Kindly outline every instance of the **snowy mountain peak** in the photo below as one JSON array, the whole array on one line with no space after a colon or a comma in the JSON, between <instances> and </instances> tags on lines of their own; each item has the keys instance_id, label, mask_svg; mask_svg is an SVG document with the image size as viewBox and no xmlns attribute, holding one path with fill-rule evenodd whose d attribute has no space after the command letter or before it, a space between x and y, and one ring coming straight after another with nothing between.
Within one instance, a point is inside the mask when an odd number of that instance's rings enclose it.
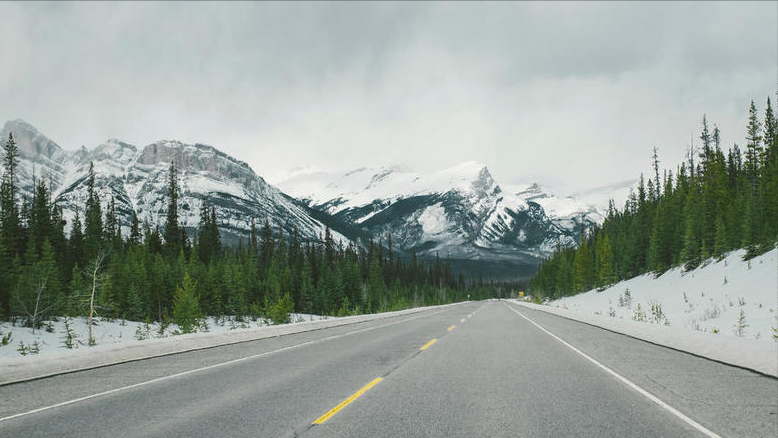
<instances>
[{"instance_id":1,"label":"snowy mountain peak","mask_svg":"<svg viewBox=\"0 0 778 438\"><path fill-rule=\"evenodd\" d=\"M164 223L167 198L167 178L171 160L175 163L179 171L181 194L179 199L181 224L191 231L197 226L201 207L206 204L217 207L222 238L228 243L247 236L253 218L261 222L266 219L275 227L282 227L290 235L296 228L303 238L316 239L324 233L325 226L296 201L285 196L277 189L269 185L244 162L231 157L212 146L201 144L189 144L174 140L158 141L141 148L114 138L106 141L93 148L81 148L75 151L65 151L23 120L7 122L2 134L5 138L12 130L20 147L18 181L21 196L30 197L34 178L45 178L51 182L56 204L62 208L65 219L70 222L78 210L83 214L86 197L86 176L92 162L95 168L97 192L104 207L113 200L125 234L129 231L130 218L134 212L141 221L146 220L152 225ZM332 232L336 240L349 240L336 231Z\"/></svg>"},{"instance_id":2,"label":"snowy mountain peak","mask_svg":"<svg viewBox=\"0 0 778 438\"><path fill-rule=\"evenodd\" d=\"M32 125L21 119L6 121L0 135L4 144L8 137L9 133L13 133L19 151L35 156L41 156L50 159L56 159L61 157L63 151L61 147L41 133Z\"/></svg>"}]
</instances>

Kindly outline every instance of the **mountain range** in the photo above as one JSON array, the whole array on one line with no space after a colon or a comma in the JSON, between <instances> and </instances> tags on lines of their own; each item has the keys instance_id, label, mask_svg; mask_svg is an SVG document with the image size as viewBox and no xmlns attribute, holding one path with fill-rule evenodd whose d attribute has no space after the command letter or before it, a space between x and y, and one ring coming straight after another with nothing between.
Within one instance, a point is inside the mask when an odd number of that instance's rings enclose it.
<instances>
[{"instance_id":1,"label":"mountain range","mask_svg":"<svg viewBox=\"0 0 778 438\"><path fill-rule=\"evenodd\" d=\"M603 222L609 199L623 203L633 182L628 181L581 193L574 197L558 197L544 191L540 184L513 185L506 191L494 180L486 165L476 162L468 162L433 173L421 174L400 166L363 167L344 173L332 173L316 171L298 171L276 184L280 189L313 209L325 212L334 218L354 224L374 236L391 236L395 247L405 251L416 251L419 255L430 257L436 254L447 257L464 270L497 276L507 271L520 276L533 273L540 259L550 254L557 245L568 246L577 244L582 220L587 226Z\"/></svg>"},{"instance_id":2,"label":"mountain range","mask_svg":"<svg viewBox=\"0 0 778 438\"><path fill-rule=\"evenodd\" d=\"M229 156L209 145L184 143L176 141L160 141L141 147L111 139L91 149L83 148L68 152L21 119L6 123L0 135L5 140L12 131L19 150L18 184L22 196L31 197L36 178L43 178L50 183L55 202L62 207L65 219L70 223L78 210L83 218L87 195L87 180L90 163L94 164L97 191L105 209L113 198L124 235L128 234L132 211L136 213L139 219L161 227L164 223L167 203L167 179L171 162L175 164L179 171L181 193L179 199L181 225L191 233L198 227L201 206L206 205L217 207L220 228L223 240L228 243L237 243L238 239L246 237L254 218L260 226L266 218L275 227L282 226L288 235L296 228L304 238L316 239L324 233L325 225L311 215L306 207L268 184L245 163ZM348 240L335 230L333 234L336 239Z\"/></svg>"},{"instance_id":3,"label":"mountain range","mask_svg":"<svg viewBox=\"0 0 778 438\"><path fill-rule=\"evenodd\" d=\"M166 210L167 177L171 161L179 169L181 224L192 234L197 227L201 207L207 204L217 207L223 241L234 244L247 237L253 218L260 223L266 220L289 235L296 229L303 238L318 239L329 224L336 240L363 242L372 237L384 241L391 235L394 250L407 255L414 250L421 258L446 257L454 267L472 275L509 278L523 277L534 273L541 258L549 255L557 245L569 246L577 243L582 219L588 225L602 222L610 198L621 206L635 181L627 181L565 197L554 196L537 183L499 186L484 163L468 162L433 173L421 174L400 166L363 167L344 173L298 171L274 186L269 184L248 165L208 145L166 140L139 147L113 138L91 149L66 150L21 119L6 122L0 136L4 142L12 131L19 149L18 183L22 196L31 197L36 178L43 178L50 184L55 202L62 207L66 221L71 222L77 210L83 215L89 165L94 164L98 193L104 206L114 200L124 234L128 232L132 213L153 225L163 226Z\"/></svg>"}]
</instances>

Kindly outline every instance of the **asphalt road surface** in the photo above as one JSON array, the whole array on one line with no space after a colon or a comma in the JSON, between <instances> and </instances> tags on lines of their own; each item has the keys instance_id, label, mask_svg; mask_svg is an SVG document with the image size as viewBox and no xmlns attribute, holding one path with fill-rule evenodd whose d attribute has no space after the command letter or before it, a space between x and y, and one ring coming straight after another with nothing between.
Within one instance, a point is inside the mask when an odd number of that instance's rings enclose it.
<instances>
[{"instance_id":1,"label":"asphalt road surface","mask_svg":"<svg viewBox=\"0 0 778 438\"><path fill-rule=\"evenodd\" d=\"M116 365L0 387L0 437L415 437L775 437L778 430L778 380L502 301L487 301L427 310L420 313Z\"/></svg>"}]
</instances>

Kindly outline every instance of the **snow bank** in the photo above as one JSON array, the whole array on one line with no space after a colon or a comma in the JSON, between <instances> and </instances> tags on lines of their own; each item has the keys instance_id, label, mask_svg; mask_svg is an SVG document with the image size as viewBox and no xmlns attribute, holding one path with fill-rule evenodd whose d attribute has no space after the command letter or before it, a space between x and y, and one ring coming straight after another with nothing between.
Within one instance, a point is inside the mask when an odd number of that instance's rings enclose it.
<instances>
[{"instance_id":1,"label":"snow bank","mask_svg":"<svg viewBox=\"0 0 778 438\"><path fill-rule=\"evenodd\" d=\"M43 346L39 354L23 356L12 354L21 338L17 338L17 333L32 342L24 329L3 325L0 329L4 334L13 331L11 344L0 347L0 360L0 385L126 362L184 352L304 332L417 313L427 310L457 305L461 303L426 307L383 313L335 318L306 315L295 315L304 322L272 326L256 326L229 330L229 322L223 327L213 324L214 320L210 319L208 332L204 332L139 340L135 338L135 330L144 323L130 322L123 326L119 322L103 323L95 330L97 345L90 347L79 344L79 348L69 349L62 347L64 322L57 323L60 330L50 334L42 330L36 330L36 335ZM73 325L79 336L78 340L86 342L87 338L85 324L79 318ZM152 332L158 327L152 325Z\"/></svg>"},{"instance_id":2,"label":"snow bank","mask_svg":"<svg viewBox=\"0 0 778 438\"><path fill-rule=\"evenodd\" d=\"M553 301L543 306L520 302L524 306L594 325L641 339L730 364L747 368L778 377L778 345L773 338L778 329L778 250L774 250L748 261L742 261L744 250L734 251L722 260L710 262L692 271L686 272L679 268L673 269L656 278L651 273L623 281L600 292L595 290Z\"/></svg>"},{"instance_id":3,"label":"snow bank","mask_svg":"<svg viewBox=\"0 0 778 438\"><path fill-rule=\"evenodd\" d=\"M43 328L33 331L30 327L14 326L9 323L0 323L0 332L4 335L11 334L9 345L0 346L0 365L9 359L28 357L32 360L36 358L79 354L73 351L88 349L88 320L84 317L78 318L60 318L56 321L47 321ZM120 344L127 345L147 342L177 336L179 329L174 323L162 329L158 323L148 323L115 319L106 319L96 318L93 327L93 336L97 345ZM214 318L209 316L205 321L205 326L199 329L200 334L211 333L235 333L253 330L255 328L272 325L261 317L255 321L248 318L240 322L233 317ZM334 317L305 314L290 314L290 322L295 323L329 319ZM70 348L65 346L66 332L66 321L73 335ZM29 349L36 350L32 353Z\"/></svg>"}]
</instances>

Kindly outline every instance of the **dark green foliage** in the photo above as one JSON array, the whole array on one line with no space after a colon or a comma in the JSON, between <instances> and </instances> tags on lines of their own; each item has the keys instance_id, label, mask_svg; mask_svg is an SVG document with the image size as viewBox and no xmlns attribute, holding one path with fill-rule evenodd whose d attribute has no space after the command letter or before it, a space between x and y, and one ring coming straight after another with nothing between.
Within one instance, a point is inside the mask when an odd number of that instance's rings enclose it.
<instances>
[{"instance_id":1,"label":"dark green foliage","mask_svg":"<svg viewBox=\"0 0 778 438\"><path fill-rule=\"evenodd\" d=\"M623 209L619 212L612 203L604 223L589 232L576 248L557 248L553 255L542 263L530 286L535 295L557 298L608 284L648 272L661 273L674 266L682 265L687 269L695 268L710 257L722 257L726 252L740 248L746 248L745 258L750 258L774 248L778 239L778 123L768 98L763 124L759 119L754 103L749 104L748 113L745 159L736 143L725 155L720 146L720 129L716 126L710 131L707 118L703 116L701 127L702 150L698 154L689 154L689 161L678 166L675 179L670 171L660 184L656 149L653 158L655 180L645 184L642 176L636 194L631 194Z\"/></svg>"},{"instance_id":2,"label":"dark green foliage","mask_svg":"<svg viewBox=\"0 0 778 438\"><path fill-rule=\"evenodd\" d=\"M95 257L103 244L103 225L101 207L98 195L95 190L95 176L93 163L90 163L90 167L87 185L88 191L86 205L84 239L84 255L83 260L88 260Z\"/></svg>"},{"instance_id":3,"label":"dark green foliage","mask_svg":"<svg viewBox=\"0 0 778 438\"><path fill-rule=\"evenodd\" d=\"M171 162L168 180L168 204L166 220L164 230L164 241L167 254L173 254L177 255L182 245L181 235L182 231L179 226L178 215L178 197L179 195L177 170L173 162Z\"/></svg>"},{"instance_id":4,"label":"dark green foliage","mask_svg":"<svg viewBox=\"0 0 778 438\"><path fill-rule=\"evenodd\" d=\"M15 274L12 263L15 257L21 249L20 243L20 222L16 184L16 169L18 165L18 150L12 132L3 146L3 174L0 183L0 238L2 242L0 257L0 311L6 317L10 315L11 307L11 289L15 281Z\"/></svg>"}]
</instances>

